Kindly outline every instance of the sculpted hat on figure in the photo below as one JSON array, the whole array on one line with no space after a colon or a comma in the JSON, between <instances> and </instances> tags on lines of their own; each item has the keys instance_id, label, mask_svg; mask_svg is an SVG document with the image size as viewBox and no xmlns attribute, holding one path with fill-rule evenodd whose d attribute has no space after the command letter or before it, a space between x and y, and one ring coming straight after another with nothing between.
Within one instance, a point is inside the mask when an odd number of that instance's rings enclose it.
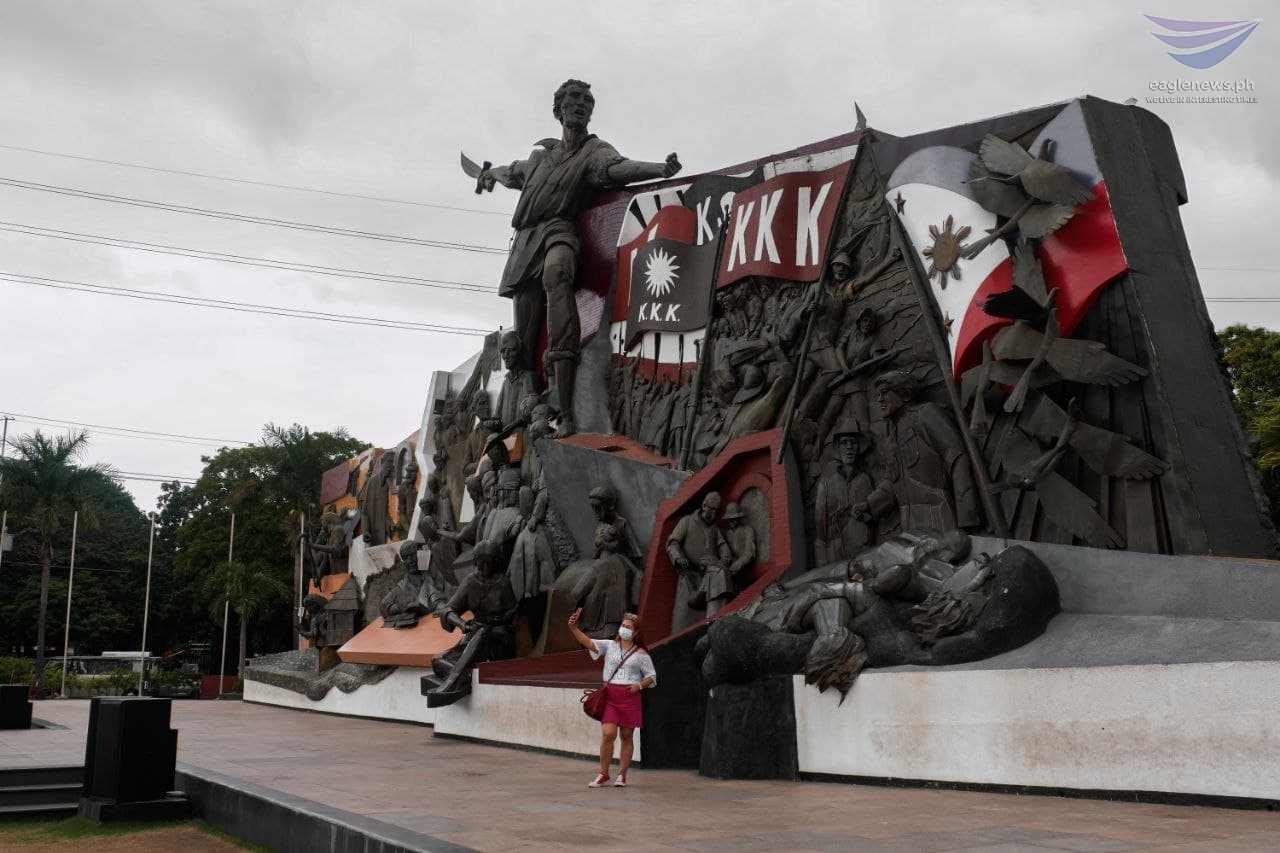
<instances>
[{"instance_id":1,"label":"sculpted hat on figure","mask_svg":"<svg viewBox=\"0 0 1280 853\"><path fill-rule=\"evenodd\" d=\"M574 433L572 397L580 344L580 327L574 293L581 249L575 221L601 191L640 181L673 176L682 168L674 152L659 164L624 159L612 146L587 131L595 103L588 83L571 79L559 87L553 99L553 114L563 127L562 139L544 139L527 159L514 161L507 167L477 167L463 156L463 169L477 179L477 191L491 191L496 183L522 191L511 223L516 232L500 286L500 294L512 298L514 305L514 325L522 343L524 367L533 367L542 325L546 324L547 346L544 359L547 375L551 379L561 417L557 438Z\"/></svg>"}]
</instances>

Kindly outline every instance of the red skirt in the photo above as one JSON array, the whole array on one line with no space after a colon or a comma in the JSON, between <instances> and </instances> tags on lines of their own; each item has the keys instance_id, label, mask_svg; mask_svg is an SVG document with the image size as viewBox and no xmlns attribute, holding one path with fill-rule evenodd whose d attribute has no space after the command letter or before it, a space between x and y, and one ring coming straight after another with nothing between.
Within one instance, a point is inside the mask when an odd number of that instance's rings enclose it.
<instances>
[{"instance_id":1,"label":"red skirt","mask_svg":"<svg viewBox=\"0 0 1280 853\"><path fill-rule=\"evenodd\" d=\"M602 723L613 723L623 728L635 729L642 727L642 705L639 691L632 693L627 685L607 684L607 701Z\"/></svg>"}]
</instances>

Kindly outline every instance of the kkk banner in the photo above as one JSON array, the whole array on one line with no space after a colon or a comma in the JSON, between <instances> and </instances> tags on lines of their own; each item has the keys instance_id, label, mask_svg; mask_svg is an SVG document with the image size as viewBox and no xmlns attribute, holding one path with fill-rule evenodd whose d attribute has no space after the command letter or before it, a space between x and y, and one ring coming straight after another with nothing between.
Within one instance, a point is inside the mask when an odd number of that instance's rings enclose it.
<instances>
[{"instance_id":1,"label":"kkk banner","mask_svg":"<svg viewBox=\"0 0 1280 853\"><path fill-rule=\"evenodd\" d=\"M682 194L682 205L694 212L695 235L692 241L699 246L716 241L737 193L759 184L763 179L763 169L759 168L749 175L741 176L719 175L703 175L696 178Z\"/></svg>"},{"instance_id":2,"label":"kkk banner","mask_svg":"<svg viewBox=\"0 0 1280 853\"><path fill-rule=\"evenodd\" d=\"M852 164L847 161L826 170L813 172L788 172L736 193L732 203L733 213L720 262L717 287L725 287L749 276L764 276L797 281L814 281L821 277L829 239L838 214L838 208Z\"/></svg>"},{"instance_id":3,"label":"kkk banner","mask_svg":"<svg viewBox=\"0 0 1280 853\"><path fill-rule=\"evenodd\" d=\"M986 314L977 304L992 294L1012 288L1012 261L1004 240L995 240L972 259L957 256L957 249L973 244L998 226L997 217L977 203L969 183L975 154L960 148L937 146L918 150L903 160L888 179L886 196L928 277L950 345L954 372L957 376L981 360L982 344L1011 321ZM1067 338L1092 305L1101 289L1128 269L1105 187L1078 102L1071 103L1047 124L1027 149L1037 152L1043 140L1053 140L1053 161L1067 168L1081 185L1090 190L1091 199L1076 207L1070 220L1040 241L1037 253L1043 269L1047 288L1059 288L1055 307L1061 335Z\"/></svg>"},{"instance_id":4,"label":"kkk banner","mask_svg":"<svg viewBox=\"0 0 1280 853\"><path fill-rule=\"evenodd\" d=\"M695 220L693 212L678 203L659 208L647 222L644 230L628 242L618 246L614 305L611 318L614 322L624 321L629 317L632 294L632 271L639 252L650 242L657 239L670 239L685 243L692 243L695 232Z\"/></svg>"},{"instance_id":5,"label":"kkk banner","mask_svg":"<svg viewBox=\"0 0 1280 853\"><path fill-rule=\"evenodd\" d=\"M664 238L698 246L710 246L716 242L735 193L762 181L762 170L758 169L746 175L701 175L690 184L635 194L629 204L619 233L611 334L618 350L639 348L640 357L670 363L693 360L706 318L697 326L689 326L679 334L662 337L633 331L639 319L639 303L646 301L643 278L636 279L634 296L632 275L637 255L651 241ZM704 290L698 304L707 303L714 269L713 261L700 285ZM692 287L688 274L681 281L682 288ZM649 316L650 307L645 307L645 317ZM680 304L693 305L686 300Z\"/></svg>"},{"instance_id":6,"label":"kkk banner","mask_svg":"<svg viewBox=\"0 0 1280 853\"><path fill-rule=\"evenodd\" d=\"M646 243L635 255L630 276L632 290L627 319L627 347L635 347L638 337L648 332L689 332L705 327L709 319L709 294L715 262L715 242L700 246L683 241L659 238Z\"/></svg>"}]
</instances>

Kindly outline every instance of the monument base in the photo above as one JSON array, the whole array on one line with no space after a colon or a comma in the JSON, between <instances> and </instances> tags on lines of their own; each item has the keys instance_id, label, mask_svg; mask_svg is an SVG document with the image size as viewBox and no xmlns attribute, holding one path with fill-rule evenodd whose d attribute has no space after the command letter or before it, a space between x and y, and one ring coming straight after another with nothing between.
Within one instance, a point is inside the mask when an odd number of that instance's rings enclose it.
<instances>
[{"instance_id":1,"label":"monument base","mask_svg":"<svg viewBox=\"0 0 1280 853\"><path fill-rule=\"evenodd\" d=\"M863 672L842 705L836 692L820 693L794 677L798 767L803 776L829 776L1097 792L1178 794L1201 798L1247 798L1280 804L1280 720L1274 711L1280 698L1280 662L1252 661L1057 669L954 670L911 668Z\"/></svg>"}]
</instances>

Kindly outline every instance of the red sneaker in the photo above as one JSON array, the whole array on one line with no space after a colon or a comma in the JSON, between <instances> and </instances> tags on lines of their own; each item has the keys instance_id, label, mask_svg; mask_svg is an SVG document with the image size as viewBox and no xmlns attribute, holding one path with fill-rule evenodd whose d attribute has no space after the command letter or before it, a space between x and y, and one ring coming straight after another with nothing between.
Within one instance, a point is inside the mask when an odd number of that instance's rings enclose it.
<instances>
[{"instance_id":1,"label":"red sneaker","mask_svg":"<svg viewBox=\"0 0 1280 853\"><path fill-rule=\"evenodd\" d=\"M619 774L613 782L613 787L626 787L627 785L625 774Z\"/></svg>"},{"instance_id":2,"label":"red sneaker","mask_svg":"<svg viewBox=\"0 0 1280 853\"><path fill-rule=\"evenodd\" d=\"M597 788L607 786L610 780L608 774L601 773L596 776L588 785L589 788Z\"/></svg>"}]
</instances>

